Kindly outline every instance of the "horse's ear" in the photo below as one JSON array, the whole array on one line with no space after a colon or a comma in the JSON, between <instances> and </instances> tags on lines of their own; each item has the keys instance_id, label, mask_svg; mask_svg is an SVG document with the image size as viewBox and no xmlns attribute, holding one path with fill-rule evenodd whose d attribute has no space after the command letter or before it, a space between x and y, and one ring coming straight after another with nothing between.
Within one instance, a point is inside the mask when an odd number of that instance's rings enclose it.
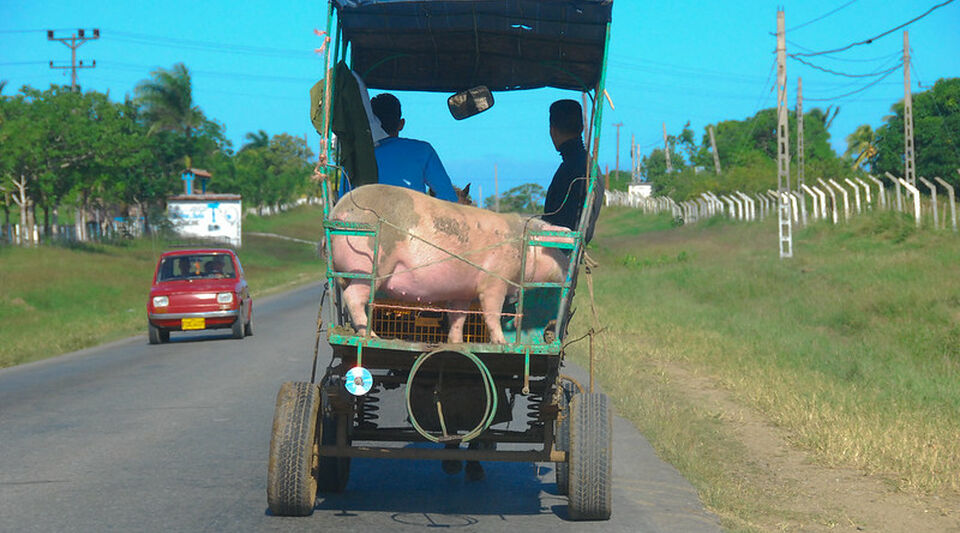
<instances>
[{"instance_id":1,"label":"horse's ear","mask_svg":"<svg viewBox=\"0 0 960 533\"><path fill-rule=\"evenodd\" d=\"M470 191L470 183L468 183L462 190L464 196L468 195Z\"/></svg>"}]
</instances>

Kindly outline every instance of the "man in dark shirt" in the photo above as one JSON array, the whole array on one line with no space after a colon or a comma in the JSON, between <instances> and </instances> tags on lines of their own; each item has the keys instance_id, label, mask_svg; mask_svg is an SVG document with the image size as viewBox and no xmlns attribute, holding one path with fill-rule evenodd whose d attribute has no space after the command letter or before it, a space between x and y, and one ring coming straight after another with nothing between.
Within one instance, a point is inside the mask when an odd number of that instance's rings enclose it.
<instances>
[{"instance_id":1,"label":"man in dark shirt","mask_svg":"<svg viewBox=\"0 0 960 533\"><path fill-rule=\"evenodd\" d=\"M562 162L554 175L546 194L543 219L549 223L573 229L577 228L587 189L587 154L582 141L583 122L581 105L574 100L557 100L550 106L549 117L549 130L552 141L562 158Z\"/></svg>"}]
</instances>

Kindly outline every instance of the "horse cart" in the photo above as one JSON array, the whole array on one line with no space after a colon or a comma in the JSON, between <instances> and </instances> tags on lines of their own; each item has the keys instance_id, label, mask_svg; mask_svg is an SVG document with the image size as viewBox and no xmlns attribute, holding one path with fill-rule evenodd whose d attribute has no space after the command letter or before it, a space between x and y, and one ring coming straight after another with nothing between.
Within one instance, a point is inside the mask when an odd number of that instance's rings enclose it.
<instances>
[{"instance_id":1,"label":"horse cart","mask_svg":"<svg viewBox=\"0 0 960 533\"><path fill-rule=\"evenodd\" d=\"M335 92L348 85L340 77L353 73L371 89L456 92L447 102L455 118L466 118L493 104L492 92L550 87L577 91L584 104L588 163L582 179L586 189L577 230L545 230L526 223L499 245L516 247L521 265L517 279L505 279L511 292L496 315L504 342L491 342L489 319L476 305L451 310L438 301L411 301L385 297L379 289L387 274L378 271L377 255L387 253L384 232L404 230L380 215L361 223L333 218L331 201L325 201L323 231L327 281L318 321L317 346L324 333L333 355L326 369L317 369L316 349L310 381L284 383L278 394L270 449L267 493L269 509L276 515L304 516L313 513L317 494L345 491L353 458L432 459L454 466L482 461L554 462L558 493L568 495L570 519L605 520L611 515L612 410L605 395L585 389L562 373L572 300L586 239L602 195L596 160L604 96L604 77L612 0L329 0L326 78L315 89L314 122L321 134L324 195L330 200L345 174L358 173L347 163L364 149L348 146L345 134L326 144L344 116ZM330 250L347 239L366 243L373 255L370 271L338 269ZM526 257L547 249L563 258L565 275L553 282L527 280ZM365 328L356 328L344 300L344 285L369 284ZM478 249L465 253L442 248L443 260L467 264L485 272ZM449 343L447 333L452 312L466 314L461 342ZM381 406L391 396L405 415L389 424L381 419Z\"/></svg>"}]
</instances>

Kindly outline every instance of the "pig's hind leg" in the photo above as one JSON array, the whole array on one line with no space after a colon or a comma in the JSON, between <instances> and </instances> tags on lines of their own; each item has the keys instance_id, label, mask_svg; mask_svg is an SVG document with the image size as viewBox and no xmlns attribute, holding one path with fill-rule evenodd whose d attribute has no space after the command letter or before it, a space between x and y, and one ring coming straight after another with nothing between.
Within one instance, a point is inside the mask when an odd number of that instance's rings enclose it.
<instances>
[{"instance_id":1,"label":"pig's hind leg","mask_svg":"<svg viewBox=\"0 0 960 533\"><path fill-rule=\"evenodd\" d=\"M368 325L367 323L366 304L368 303L371 289L370 282L366 280L352 279L343 291L343 297L351 318L351 322L358 335L365 336Z\"/></svg>"},{"instance_id":2,"label":"pig's hind leg","mask_svg":"<svg viewBox=\"0 0 960 533\"><path fill-rule=\"evenodd\" d=\"M501 327L500 320L503 305L506 295L506 284L497 284L492 287L489 287L480 294L480 303L486 325L489 333L491 343L498 344L506 344L506 340Z\"/></svg>"},{"instance_id":3,"label":"pig's hind leg","mask_svg":"<svg viewBox=\"0 0 960 533\"><path fill-rule=\"evenodd\" d=\"M447 343L459 343L463 342L463 330L467 316L467 312L458 312L454 311L448 313L450 327ZM447 303L450 308L459 311L465 311L469 309L470 301L452 301Z\"/></svg>"}]
</instances>

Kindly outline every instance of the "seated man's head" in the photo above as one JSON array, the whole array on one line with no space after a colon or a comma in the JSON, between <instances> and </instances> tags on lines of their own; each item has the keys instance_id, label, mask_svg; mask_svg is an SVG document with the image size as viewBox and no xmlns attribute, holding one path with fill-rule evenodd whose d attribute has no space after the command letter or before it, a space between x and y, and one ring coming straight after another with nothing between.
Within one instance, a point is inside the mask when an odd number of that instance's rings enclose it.
<instances>
[{"instance_id":1,"label":"seated man's head","mask_svg":"<svg viewBox=\"0 0 960 533\"><path fill-rule=\"evenodd\" d=\"M568 99L555 101L550 107L549 114L550 135L557 150L565 142L574 138L579 138L583 130L583 118L581 105L574 100Z\"/></svg>"},{"instance_id":2,"label":"seated man's head","mask_svg":"<svg viewBox=\"0 0 960 533\"><path fill-rule=\"evenodd\" d=\"M381 125L386 133L391 136L397 136L399 132L404 128L405 121L401 116L401 105L398 99L393 95L389 93L382 93L372 98L370 102L373 113L380 121Z\"/></svg>"},{"instance_id":3,"label":"seated man's head","mask_svg":"<svg viewBox=\"0 0 960 533\"><path fill-rule=\"evenodd\" d=\"M188 275L190 273L191 261L189 256L183 256L178 259L179 271L179 275L184 276Z\"/></svg>"},{"instance_id":4,"label":"seated man's head","mask_svg":"<svg viewBox=\"0 0 960 533\"><path fill-rule=\"evenodd\" d=\"M224 268L224 257L221 255L215 255L210 262L208 262L205 268L209 272L222 273Z\"/></svg>"}]
</instances>

